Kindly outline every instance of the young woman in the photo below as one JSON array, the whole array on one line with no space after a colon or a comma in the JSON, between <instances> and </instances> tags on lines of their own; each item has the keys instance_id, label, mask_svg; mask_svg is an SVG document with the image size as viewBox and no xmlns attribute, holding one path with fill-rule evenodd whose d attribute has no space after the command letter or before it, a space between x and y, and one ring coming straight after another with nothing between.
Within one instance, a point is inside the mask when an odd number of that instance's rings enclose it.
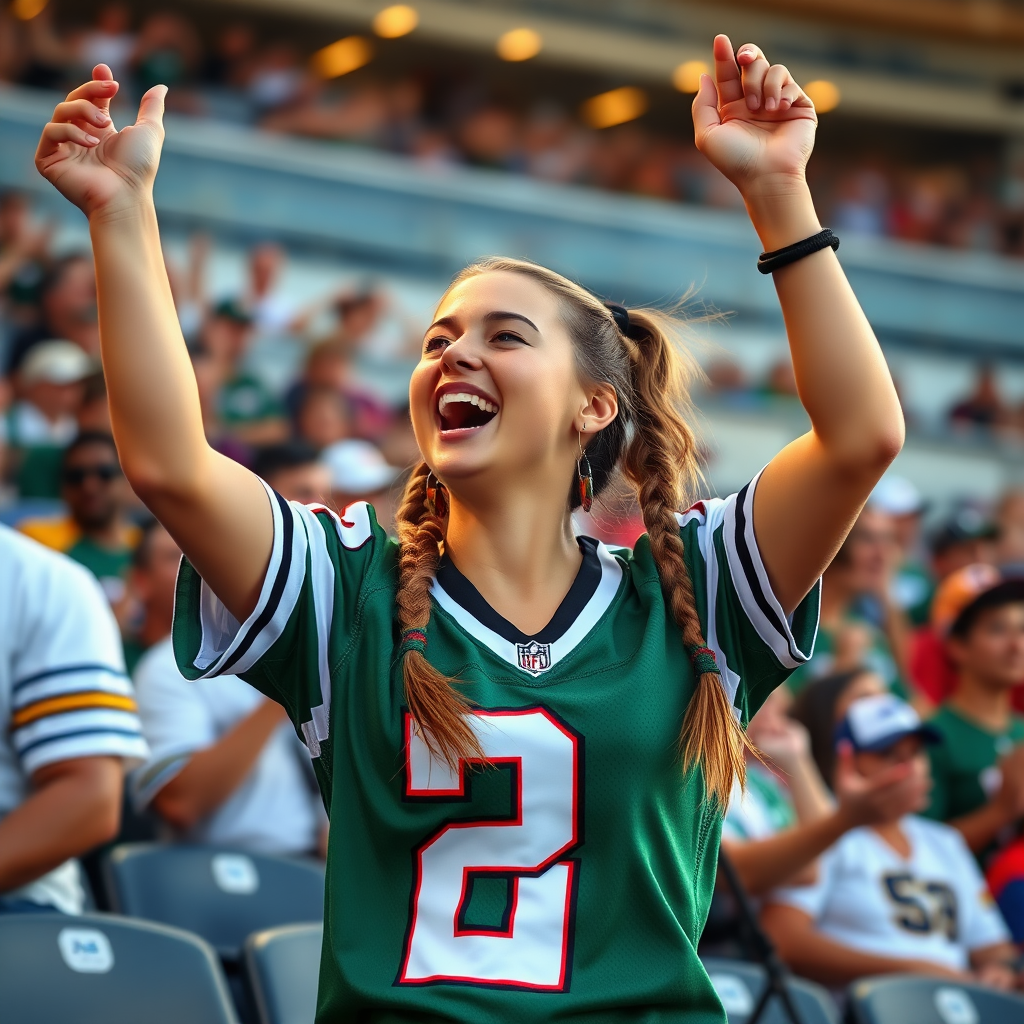
<instances>
[{"instance_id":1,"label":"young woman","mask_svg":"<svg viewBox=\"0 0 1024 1024\"><path fill-rule=\"evenodd\" d=\"M423 460L413 471L398 517L398 544L389 541L365 503L342 512L284 502L248 471L211 450L204 436L196 387L168 288L151 194L161 144L162 87L144 95L136 124L116 132L106 111L117 88L101 65L55 112L37 151L38 169L89 216L97 267L103 352L116 437L127 478L185 551L177 593L176 654L186 676L238 673L285 706L310 750L332 820L318 1020L724 1021L724 1013L695 952L714 882L722 806L743 766L742 721L812 648L817 612L817 581L903 438L901 411L881 352L828 244L776 273L799 388L813 425L739 494L678 512L697 457L681 413L687 395L667 316L609 307L557 274L528 263L496 258L466 269L442 297L409 389L412 419ZM803 174L816 126L813 106L785 69L719 35L714 79L705 75L693 107L698 145L740 188L766 250L779 250L821 232ZM632 553L573 536L570 511L602 488L618 465L636 487L648 532Z\"/></svg>"}]
</instances>

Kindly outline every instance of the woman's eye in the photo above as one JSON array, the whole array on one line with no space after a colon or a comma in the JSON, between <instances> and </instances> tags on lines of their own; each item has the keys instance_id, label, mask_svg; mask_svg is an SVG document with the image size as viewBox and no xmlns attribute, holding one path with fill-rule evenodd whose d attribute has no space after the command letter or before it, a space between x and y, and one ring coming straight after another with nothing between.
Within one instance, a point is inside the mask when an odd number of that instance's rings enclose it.
<instances>
[{"instance_id":1,"label":"woman's eye","mask_svg":"<svg viewBox=\"0 0 1024 1024\"><path fill-rule=\"evenodd\" d=\"M493 341L506 342L522 342L523 340L520 336L512 332L506 331L502 331L493 336Z\"/></svg>"},{"instance_id":2,"label":"woman's eye","mask_svg":"<svg viewBox=\"0 0 1024 1024\"><path fill-rule=\"evenodd\" d=\"M431 352L439 350L448 344L448 339L442 336L435 336L430 338L426 339L424 346L425 352Z\"/></svg>"}]
</instances>

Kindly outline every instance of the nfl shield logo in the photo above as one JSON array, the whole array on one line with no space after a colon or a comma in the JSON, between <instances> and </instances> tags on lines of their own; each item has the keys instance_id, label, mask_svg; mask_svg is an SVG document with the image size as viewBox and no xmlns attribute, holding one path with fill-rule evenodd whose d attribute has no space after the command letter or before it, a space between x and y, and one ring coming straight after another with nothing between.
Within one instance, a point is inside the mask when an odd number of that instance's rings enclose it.
<instances>
[{"instance_id":1,"label":"nfl shield logo","mask_svg":"<svg viewBox=\"0 0 1024 1024\"><path fill-rule=\"evenodd\" d=\"M532 641L528 644L518 644L517 647L519 668L536 675L550 668L551 664L550 644L541 644L536 641Z\"/></svg>"}]
</instances>

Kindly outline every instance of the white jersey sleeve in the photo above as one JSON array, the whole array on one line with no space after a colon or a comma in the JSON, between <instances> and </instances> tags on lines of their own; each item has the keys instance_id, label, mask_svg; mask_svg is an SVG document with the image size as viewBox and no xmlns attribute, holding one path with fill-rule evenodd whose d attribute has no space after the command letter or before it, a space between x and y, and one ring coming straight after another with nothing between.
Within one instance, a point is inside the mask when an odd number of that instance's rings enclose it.
<instances>
[{"instance_id":1,"label":"white jersey sleeve","mask_svg":"<svg viewBox=\"0 0 1024 1024\"><path fill-rule=\"evenodd\" d=\"M961 940L968 950L973 951L1004 942L1012 941L1009 930L993 898L973 856L966 845L960 832L953 828L939 823L927 822L940 826L934 831L936 844L950 869L951 882L957 894L957 904L960 910L959 931Z\"/></svg>"},{"instance_id":2,"label":"white jersey sleeve","mask_svg":"<svg viewBox=\"0 0 1024 1024\"><path fill-rule=\"evenodd\" d=\"M4 664L0 668L0 686L7 691L0 700L8 703L5 734L25 776L50 763L79 757L109 755L136 761L147 756L132 687L126 675L119 633L107 601L95 578L80 565L5 527L0 527L0 630Z\"/></svg>"}]
</instances>

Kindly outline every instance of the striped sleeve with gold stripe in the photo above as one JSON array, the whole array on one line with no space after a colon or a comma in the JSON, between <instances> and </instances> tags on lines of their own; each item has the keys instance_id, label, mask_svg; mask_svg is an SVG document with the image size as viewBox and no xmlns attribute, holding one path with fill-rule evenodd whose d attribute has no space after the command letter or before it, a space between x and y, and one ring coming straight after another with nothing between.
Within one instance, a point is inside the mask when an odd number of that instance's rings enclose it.
<instances>
[{"instance_id":1,"label":"striped sleeve with gold stripe","mask_svg":"<svg viewBox=\"0 0 1024 1024\"><path fill-rule=\"evenodd\" d=\"M80 663L54 667L14 682L9 727L12 743L27 774L46 764L75 757L109 755L133 759L145 757L147 752L130 682L123 672L111 666L97 663Z\"/></svg>"}]
</instances>

